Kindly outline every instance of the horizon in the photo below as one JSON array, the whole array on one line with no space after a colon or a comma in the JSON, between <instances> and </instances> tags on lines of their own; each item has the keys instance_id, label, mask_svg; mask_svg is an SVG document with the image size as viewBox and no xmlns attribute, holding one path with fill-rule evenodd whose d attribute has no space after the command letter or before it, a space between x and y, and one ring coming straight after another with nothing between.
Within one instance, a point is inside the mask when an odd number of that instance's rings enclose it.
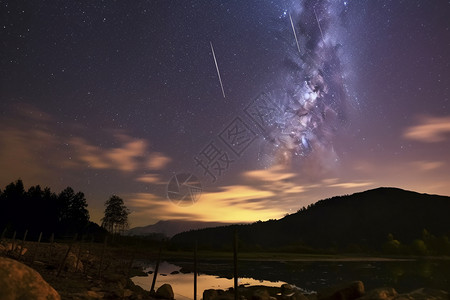
<instances>
[{"instance_id":1,"label":"horizon","mask_svg":"<svg viewBox=\"0 0 450 300\"><path fill-rule=\"evenodd\" d=\"M40 185L58 193L68 186L85 194L92 222L100 224L106 200L114 194L122 198L131 212L129 219L131 227L145 226L161 220L189 219L198 221L237 222L277 219L323 199L388 186L423 193L450 196L450 67L450 36L447 21L450 10L448 3L385 3L369 1L278 1L185 2L82 3L57 3L29 1L2 4L1 33L5 51L0 52L0 189L21 177L26 187Z\"/></svg>"}]
</instances>

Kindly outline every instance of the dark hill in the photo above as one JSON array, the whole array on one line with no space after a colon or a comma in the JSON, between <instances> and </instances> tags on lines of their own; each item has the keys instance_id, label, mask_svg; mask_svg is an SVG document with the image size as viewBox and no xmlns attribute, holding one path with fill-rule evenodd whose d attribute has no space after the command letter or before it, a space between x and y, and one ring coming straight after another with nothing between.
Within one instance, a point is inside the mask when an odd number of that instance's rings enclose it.
<instances>
[{"instance_id":1,"label":"dark hill","mask_svg":"<svg viewBox=\"0 0 450 300\"><path fill-rule=\"evenodd\" d=\"M178 233L190 230L200 229L204 228L221 226L230 225L229 223L217 222L203 222L199 221L179 220L168 220L166 221L159 221L155 224L149 225L142 227L135 227L125 232L125 235L136 236L143 236L155 234L160 234L166 237L171 237Z\"/></svg>"},{"instance_id":2,"label":"dark hill","mask_svg":"<svg viewBox=\"0 0 450 300\"><path fill-rule=\"evenodd\" d=\"M198 240L199 247L213 249L231 249L231 244L233 233L236 229L239 235L240 249L246 250L316 251L316 249L338 251L345 251L349 249L358 249L362 251L380 250L390 234L403 243L408 244L414 240L422 238L422 233L424 229L436 236L450 236L450 197L424 194L393 188L379 188L359 193L322 200L282 219L255 223L247 225L236 225L190 231L176 235L171 240L176 247L187 247L192 245L194 240Z\"/></svg>"}]
</instances>

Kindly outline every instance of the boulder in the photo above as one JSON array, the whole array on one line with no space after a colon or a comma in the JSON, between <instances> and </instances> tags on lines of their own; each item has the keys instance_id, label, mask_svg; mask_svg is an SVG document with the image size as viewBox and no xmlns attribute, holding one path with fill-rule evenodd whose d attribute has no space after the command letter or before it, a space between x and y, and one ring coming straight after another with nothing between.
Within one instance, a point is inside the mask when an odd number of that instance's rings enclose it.
<instances>
[{"instance_id":1,"label":"boulder","mask_svg":"<svg viewBox=\"0 0 450 300\"><path fill-rule=\"evenodd\" d=\"M284 284L282 285L281 286L281 294L284 295L289 295L294 293L295 291L293 287L289 284Z\"/></svg>"},{"instance_id":2,"label":"boulder","mask_svg":"<svg viewBox=\"0 0 450 300\"><path fill-rule=\"evenodd\" d=\"M362 297L364 294L364 284L360 281L354 281L354 282L342 284L337 286L326 289L318 293L317 296L318 300L353 300Z\"/></svg>"},{"instance_id":3,"label":"boulder","mask_svg":"<svg viewBox=\"0 0 450 300\"><path fill-rule=\"evenodd\" d=\"M254 291L251 297L252 300L270 300L270 296L268 291L266 290L268 289L259 288Z\"/></svg>"},{"instance_id":4,"label":"boulder","mask_svg":"<svg viewBox=\"0 0 450 300\"><path fill-rule=\"evenodd\" d=\"M8 258L0 257L0 289L2 296L2 300L26 299L47 300L60 300L61 298L59 294L45 281L37 271L17 261Z\"/></svg>"},{"instance_id":5,"label":"boulder","mask_svg":"<svg viewBox=\"0 0 450 300\"><path fill-rule=\"evenodd\" d=\"M308 300L308 298L304 295L297 289L288 284L283 284L280 289L281 289L281 294L278 298L282 300Z\"/></svg>"},{"instance_id":6,"label":"boulder","mask_svg":"<svg viewBox=\"0 0 450 300\"><path fill-rule=\"evenodd\" d=\"M397 300L403 299L422 300L449 300L450 298L450 294L444 291L426 288L422 288L417 290L416 290L406 294L402 294L395 298Z\"/></svg>"},{"instance_id":7,"label":"boulder","mask_svg":"<svg viewBox=\"0 0 450 300\"><path fill-rule=\"evenodd\" d=\"M357 299L360 300L391 300L395 298L398 294L395 289L391 288L377 288L379 289L372 290L366 293L363 297Z\"/></svg>"},{"instance_id":8,"label":"boulder","mask_svg":"<svg viewBox=\"0 0 450 300\"><path fill-rule=\"evenodd\" d=\"M174 299L174 293L172 288L170 284L164 284L158 288L155 295L158 298L167 299L172 300L170 299Z\"/></svg>"},{"instance_id":9,"label":"boulder","mask_svg":"<svg viewBox=\"0 0 450 300\"><path fill-rule=\"evenodd\" d=\"M218 293L217 290L213 289L206 289L208 290L204 290L203 295L203 300L213 300L217 298L218 297Z\"/></svg>"},{"instance_id":10,"label":"boulder","mask_svg":"<svg viewBox=\"0 0 450 300\"><path fill-rule=\"evenodd\" d=\"M68 254L65 264L66 271L67 270L72 272L81 271L83 270L83 265L81 261L81 259L79 259L77 255L70 251Z\"/></svg>"}]
</instances>

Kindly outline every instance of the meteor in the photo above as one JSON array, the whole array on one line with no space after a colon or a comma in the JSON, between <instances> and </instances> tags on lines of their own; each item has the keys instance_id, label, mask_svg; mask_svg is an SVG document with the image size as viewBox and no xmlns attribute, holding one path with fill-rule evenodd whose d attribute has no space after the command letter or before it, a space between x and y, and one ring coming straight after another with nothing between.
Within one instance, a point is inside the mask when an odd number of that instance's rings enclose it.
<instances>
[{"instance_id":1,"label":"meteor","mask_svg":"<svg viewBox=\"0 0 450 300\"><path fill-rule=\"evenodd\" d=\"M225 95L223 85L221 78L220 73L218 66L217 60L215 54L213 46L211 40L210 43L211 49L215 64L218 76L218 77L220 84L222 92L224 98L226 98Z\"/></svg>"},{"instance_id":2,"label":"meteor","mask_svg":"<svg viewBox=\"0 0 450 300\"><path fill-rule=\"evenodd\" d=\"M298 50L300 54L301 54L301 53L298 41L297 36L293 22L290 12L289 15L290 21L292 28L295 39Z\"/></svg>"},{"instance_id":3,"label":"meteor","mask_svg":"<svg viewBox=\"0 0 450 300\"><path fill-rule=\"evenodd\" d=\"M320 23L317 16L315 9L313 9L314 11L315 17L320 31L322 39L323 42L325 43L322 30L320 24Z\"/></svg>"}]
</instances>

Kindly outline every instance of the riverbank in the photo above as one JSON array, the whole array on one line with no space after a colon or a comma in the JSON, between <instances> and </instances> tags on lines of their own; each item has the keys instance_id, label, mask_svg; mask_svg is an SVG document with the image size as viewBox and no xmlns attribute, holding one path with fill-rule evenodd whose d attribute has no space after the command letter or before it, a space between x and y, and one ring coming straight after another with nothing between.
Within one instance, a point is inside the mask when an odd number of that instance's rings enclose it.
<instances>
[{"instance_id":1,"label":"riverbank","mask_svg":"<svg viewBox=\"0 0 450 300\"><path fill-rule=\"evenodd\" d=\"M141 276L148 275L141 270L143 266L138 259L143 258L147 261L154 261L157 257L157 250L145 250L137 251L131 247L111 247L96 243L44 243L38 244L34 242L16 243L15 251L11 251L12 244L4 242L0 248L0 255L13 258L36 270L64 299L153 299L149 292L150 284L140 287L134 284L130 279L134 276ZM246 264L257 264L267 266L276 262L285 265L290 268L289 262L294 263L304 262L309 263L334 263L338 265L345 263L365 262L370 268L375 263L406 262L413 262L418 258L329 255L308 255L288 253L239 253L239 262L241 269L241 276L252 269ZM218 271L226 273L223 269L228 266L216 264L214 260L231 261L232 257L231 253L199 251L197 256L201 262L198 266L206 272L217 275ZM184 267L184 272L192 272L192 252L163 252L162 259L180 260L185 262ZM302 273L291 269L291 273L281 270L283 274L290 274L288 278L292 279ZM274 280L281 280L278 274L272 273L271 269L266 269ZM314 274L305 269L308 278L313 278ZM176 296L179 286L174 282L173 287ZM158 276L162 281L156 288L164 282L164 275ZM308 281L301 279L302 285ZM299 299L283 299L281 300L299 300ZM326 267L327 272L333 269ZM420 288L421 284L414 287ZM251 294L248 299L253 299ZM426 258L432 260L438 258ZM254 300L265 300L256 298ZM402 295L407 292L402 291Z\"/></svg>"}]
</instances>

